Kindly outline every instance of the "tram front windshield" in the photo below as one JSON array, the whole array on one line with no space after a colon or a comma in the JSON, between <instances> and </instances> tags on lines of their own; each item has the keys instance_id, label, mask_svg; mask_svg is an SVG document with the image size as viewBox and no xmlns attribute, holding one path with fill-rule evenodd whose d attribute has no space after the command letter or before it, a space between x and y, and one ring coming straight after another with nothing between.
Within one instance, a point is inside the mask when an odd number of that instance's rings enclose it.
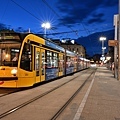
<instances>
[{"instance_id":1,"label":"tram front windshield","mask_svg":"<svg viewBox=\"0 0 120 120\"><path fill-rule=\"evenodd\" d=\"M21 43L16 41L8 41L6 42L2 43L4 42L1 43L0 41L0 66L4 66L17 67L18 63L20 49Z\"/></svg>"}]
</instances>

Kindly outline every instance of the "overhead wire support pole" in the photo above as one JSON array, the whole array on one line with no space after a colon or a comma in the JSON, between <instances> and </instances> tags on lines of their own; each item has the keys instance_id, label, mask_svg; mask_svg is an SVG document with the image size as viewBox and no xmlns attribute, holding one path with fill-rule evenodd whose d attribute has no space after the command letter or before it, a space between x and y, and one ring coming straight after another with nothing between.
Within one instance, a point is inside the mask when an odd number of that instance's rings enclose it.
<instances>
[{"instance_id":1,"label":"overhead wire support pole","mask_svg":"<svg viewBox=\"0 0 120 120\"><path fill-rule=\"evenodd\" d=\"M104 40L102 40L102 54L104 57Z\"/></svg>"},{"instance_id":2,"label":"overhead wire support pole","mask_svg":"<svg viewBox=\"0 0 120 120\"><path fill-rule=\"evenodd\" d=\"M117 65L118 67L117 62L117 58L118 50L118 46L114 46L114 76L117 80L117 75L118 77L117 72ZM118 42L118 14L116 15L114 15L114 21L115 31L114 34L115 32L114 40L117 40Z\"/></svg>"},{"instance_id":3,"label":"overhead wire support pole","mask_svg":"<svg viewBox=\"0 0 120 120\"><path fill-rule=\"evenodd\" d=\"M119 9L119 14L118 17L119 15L118 20L119 18L118 22L119 24L118 28L119 26L118 31L118 80L120 80L120 0L119 1L119 7L118 5Z\"/></svg>"}]
</instances>

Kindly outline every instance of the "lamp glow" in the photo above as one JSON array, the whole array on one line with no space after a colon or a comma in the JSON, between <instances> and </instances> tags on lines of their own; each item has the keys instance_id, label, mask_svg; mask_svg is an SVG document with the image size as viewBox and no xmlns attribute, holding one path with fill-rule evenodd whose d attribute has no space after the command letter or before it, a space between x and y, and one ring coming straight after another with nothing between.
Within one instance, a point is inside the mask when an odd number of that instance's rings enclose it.
<instances>
[{"instance_id":1,"label":"lamp glow","mask_svg":"<svg viewBox=\"0 0 120 120\"><path fill-rule=\"evenodd\" d=\"M102 58L104 55L104 50L107 48L105 47L104 46L104 42L106 39L106 37L100 37L100 41L102 41ZM102 60L103 61L104 61L103 57Z\"/></svg>"},{"instance_id":2,"label":"lamp glow","mask_svg":"<svg viewBox=\"0 0 120 120\"><path fill-rule=\"evenodd\" d=\"M45 22L47 23L44 23L40 26L44 28L44 35L46 38L46 29L50 29L51 26L49 22Z\"/></svg>"}]
</instances>

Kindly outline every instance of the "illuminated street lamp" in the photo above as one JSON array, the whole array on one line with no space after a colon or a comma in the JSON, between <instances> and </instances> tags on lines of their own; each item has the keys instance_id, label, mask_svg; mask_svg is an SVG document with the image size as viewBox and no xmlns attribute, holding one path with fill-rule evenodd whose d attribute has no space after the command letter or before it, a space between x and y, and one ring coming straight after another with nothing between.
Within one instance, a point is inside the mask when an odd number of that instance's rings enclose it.
<instances>
[{"instance_id":1,"label":"illuminated street lamp","mask_svg":"<svg viewBox=\"0 0 120 120\"><path fill-rule=\"evenodd\" d=\"M51 26L49 22L45 22L47 23L44 23L40 26L44 28L44 35L46 38L46 29L50 29Z\"/></svg>"},{"instance_id":2,"label":"illuminated street lamp","mask_svg":"<svg viewBox=\"0 0 120 120\"><path fill-rule=\"evenodd\" d=\"M106 37L100 37L100 41L102 41L102 56L104 56L104 50L107 48L105 47L104 46L104 42L106 39Z\"/></svg>"}]
</instances>

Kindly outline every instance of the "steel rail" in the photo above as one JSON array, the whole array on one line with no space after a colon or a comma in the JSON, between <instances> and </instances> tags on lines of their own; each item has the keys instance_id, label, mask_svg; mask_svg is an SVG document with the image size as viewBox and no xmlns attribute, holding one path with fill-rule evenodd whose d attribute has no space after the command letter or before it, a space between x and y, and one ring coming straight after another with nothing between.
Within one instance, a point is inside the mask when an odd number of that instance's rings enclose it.
<instances>
[{"instance_id":1,"label":"steel rail","mask_svg":"<svg viewBox=\"0 0 120 120\"><path fill-rule=\"evenodd\" d=\"M66 84L72 81L78 77L81 75L79 75L75 77L66 82L65 82L62 84L48 91L33 98L15 107L1 114L0 115L0 119L18 110L33 102L39 99L52 92Z\"/></svg>"},{"instance_id":2,"label":"steel rail","mask_svg":"<svg viewBox=\"0 0 120 120\"><path fill-rule=\"evenodd\" d=\"M66 108L69 104L76 96L81 90L84 86L90 77L94 74L95 74L96 70L92 72L83 83L75 92L68 100L67 102L66 100L66 102L56 113L50 120L56 120Z\"/></svg>"}]
</instances>

